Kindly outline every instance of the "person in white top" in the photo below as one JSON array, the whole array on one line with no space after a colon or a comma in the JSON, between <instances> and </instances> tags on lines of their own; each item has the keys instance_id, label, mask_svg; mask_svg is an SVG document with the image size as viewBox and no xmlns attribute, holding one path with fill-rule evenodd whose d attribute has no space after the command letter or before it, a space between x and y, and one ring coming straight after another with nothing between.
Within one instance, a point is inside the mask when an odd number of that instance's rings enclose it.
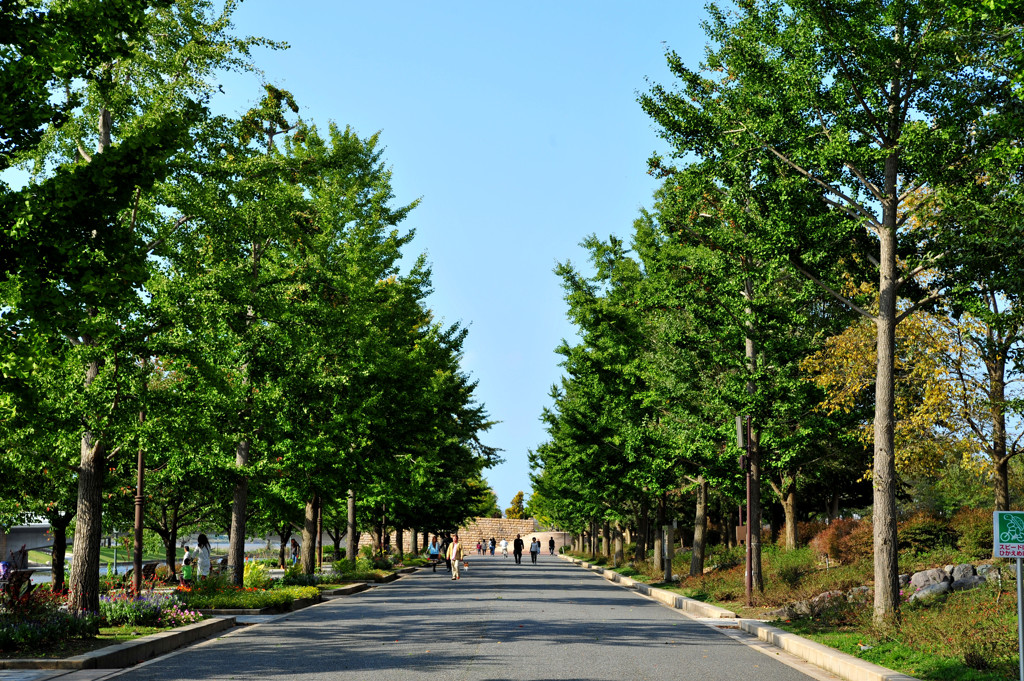
<instances>
[{"instance_id":1,"label":"person in white top","mask_svg":"<svg viewBox=\"0 0 1024 681\"><path fill-rule=\"evenodd\" d=\"M197 541L197 547L194 558L197 565L197 573L201 579L209 576L211 567L211 555L210 557L211 547L210 542L205 534L199 534Z\"/></svg>"},{"instance_id":2,"label":"person in white top","mask_svg":"<svg viewBox=\"0 0 1024 681\"><path fill-rule=\"evenodd\" d=\"M507 539L502 539L500 543L501 548L502 556L507 559L508 555L508 543Z\"/></svg>"}]
</instances>

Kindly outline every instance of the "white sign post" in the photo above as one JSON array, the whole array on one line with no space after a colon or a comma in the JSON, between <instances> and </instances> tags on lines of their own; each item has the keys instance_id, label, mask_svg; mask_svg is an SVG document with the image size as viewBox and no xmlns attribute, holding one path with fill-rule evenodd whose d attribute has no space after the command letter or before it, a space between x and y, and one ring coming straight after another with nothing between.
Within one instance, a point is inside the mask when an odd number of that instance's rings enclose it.
<instances>
[{"instance_id":1,"label":"white sign post","mask_svg":"<svg viewBox=\"0 0 1024 681\"><path fill-rule=\"evenodd\" d=\"M1022 558L1024 558L1024 512L1017 512L995 511L993 518L993 528L994 532L993 549L994 557L1013 557L1016 561L1016 571L1018 626L1019 680L1024 681L1024 590L1022 570Z\"/></svg>"}]
</instances>

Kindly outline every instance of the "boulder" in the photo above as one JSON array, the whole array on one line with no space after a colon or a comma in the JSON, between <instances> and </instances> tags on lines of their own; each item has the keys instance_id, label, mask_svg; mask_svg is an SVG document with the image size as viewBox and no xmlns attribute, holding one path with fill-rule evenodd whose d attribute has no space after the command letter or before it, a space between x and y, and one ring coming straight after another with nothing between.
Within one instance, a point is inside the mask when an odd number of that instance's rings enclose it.
<instances>
[{"instance_id":1,"label":"boulder","mask_svg":"<svg viewBox=\"0 0 1024 681\"><path fill-rule=\"evenodd\" d=\"M796 616L809 617L813 615L814 613L809 601L799 601L794 603L790 606L793 612Z\"/></svg>"},{"instance_id":2,"label":"boulder","mask_svg":"<svg viewBox=\"0 0 1024 681\"><path fill-rule=\"evenodd\" d=\"M956 566L952 565L947 565L943 567L943 569L947 574L950 578L950 580L952 579L953 571Z\"/></svg>"},{"instance_id":3,"label":"boulder","mask_svg":"<svg viewBox=\"0 0 1024 681\"><path fill-rule=\"evenodd\" d=\"M949 582L949 575L944 569L937 568L921 571L913 574L910 580L910 585L919 590L932 585Z\"/></svg>"},{"instance_id":4,"label":"boulder","mask_svg":"<svg viewBox=\"0 0 1024 681\"><path fill-rule=\"evenodd\" d=\"M909 601L924 600L946 594L951 591L950 583L945 581L935 583L931 584L917 590L910 596Z\"/></svg>"},{"instance_id":5,"label":"boulder","mask_svg":"<svg viewBox=\"0 0 1024 681\"><path fill-rule=\"evenodd\" d=\"M977 575L989 581L999 581L1000 577L1000 569L990 564L985 564L977 566L976 571Z\"/></svg>"},{"instance_id":6,"label":"boulder","mask_svg":"<svg viewBox=\"0 0 1024 681\"><path fill-rule=\"evenodd\" d=\"M847 600L850 602L865 602L871 597L872 589L867 586L858 586L860 587L855 587L850 590L847 595Z\"/></svg>"},{"instance_id":7,"label":"boulder","mask_svg":"<svg viewBox=\"0 0 1024 681\"><path fill-rule=\"evenodd\" d=\"M909 586L910 582L910 578L911 578L909 574L904 573L899 575L899 586L902 588Z\"/></svg>"},{"instance_id":8,"label":"boulder","mask_svg":"<svg viewBox=\"0 0 1024 681\"><path fill-rule=\"evenodd\" d=\"M960 564L954 567L950 573L953 582L964 580L965 578L975 576L976 573L975 568L972 564L964 563L965 564Z\"/></svg>"},{"instance_id":9,"label":"boulder","mask_svg":"<svg viewBox=\"0 0 1024 681\"><path fill-rule=\"evenodd\" d=\"M973 589L985 584L986 580L982 577L974 575L971 575L955 581L950 585L951 591L960 591Z\"/></svg>"}]
</instances>

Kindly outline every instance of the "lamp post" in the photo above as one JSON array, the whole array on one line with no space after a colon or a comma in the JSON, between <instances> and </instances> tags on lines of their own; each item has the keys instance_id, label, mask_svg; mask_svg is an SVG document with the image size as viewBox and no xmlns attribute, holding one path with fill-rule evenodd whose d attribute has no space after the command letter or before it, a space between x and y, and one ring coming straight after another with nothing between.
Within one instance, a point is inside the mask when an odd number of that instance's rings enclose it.
<instances>
[{"instance_id":1,"label":"lamp post","mask_svg":"<svg viewBox=\"0 0 1024 681\"><path fill-rule=\"evenodd\" d=\"M745 452L739 458L740 467L744 474L746 487L746 500L747 506L745 552L745 583L746 603L748 607L752 606L752 563L751 540L751 486L749 440L750 420L749 416L736 416L737 447Z\"/></svg>"}]
</instances>

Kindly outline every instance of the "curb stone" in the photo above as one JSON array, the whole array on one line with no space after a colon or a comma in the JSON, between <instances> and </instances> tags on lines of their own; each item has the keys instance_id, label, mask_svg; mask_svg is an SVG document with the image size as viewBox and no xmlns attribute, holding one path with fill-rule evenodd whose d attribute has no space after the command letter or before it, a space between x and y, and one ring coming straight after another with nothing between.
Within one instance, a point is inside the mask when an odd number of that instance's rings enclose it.
<instances>
[{"instance_id":1,"label":"curb stone","mask_svg":"<svg viewBox=\"0 0 1024 681\"><path fill-rule=\"evenodd\" d=\"M740 629L770 644L805 660L819 667L850 681L919 681L913 677L894 671L860 659L856 657L756 620L742 619L738 621Z\"/></svg>"},{"instance_id":2,"label":"curb stone","mask_svg":"<svg viewBox=\"0 0 1024 681\"><path fill-rule=\"evenodd\" d=\"M235 617L215 617L207 620L106 647L77 656L60 659L8 659L0 660L0 669L56 669L60 670L115 669L130 666L189 644L235 626Z\"/></svg>"},{"instance_id":3,"label":"curb stone","mask_svg":"<svg viewBox=\"0 0 1024 681\"><path fill-rule=\"evenodd\" d=\"M787 652L816 666L849 681L918 681L918 679L880 666L756 620L748 619L738 619L736 613L638 582L615 572L591 565L587 562L560 554L562 559L600 573L607 580L633 589L640 593L651 597L672 608L681 610L690 615L711 619L718 618L735 619L740 630L752 635L762 641ZM704 622L710 627L717 628L712 622Z\"/></svg>"}]
</instances>

